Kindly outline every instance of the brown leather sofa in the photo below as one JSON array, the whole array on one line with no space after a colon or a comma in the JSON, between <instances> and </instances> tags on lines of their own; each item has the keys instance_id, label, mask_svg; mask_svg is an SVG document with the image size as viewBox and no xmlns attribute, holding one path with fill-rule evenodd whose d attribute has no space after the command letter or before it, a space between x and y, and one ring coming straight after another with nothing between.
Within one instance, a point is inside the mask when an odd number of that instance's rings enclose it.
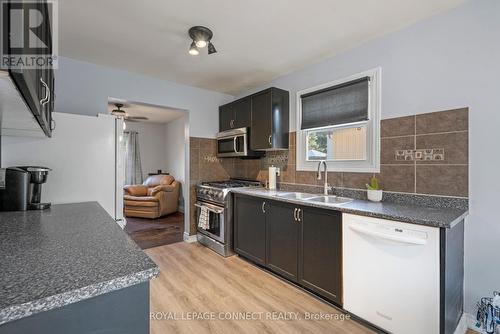
<instances>
[{"instance_id":1,"label":"brown leather sofa","mask_svg":"<svg viewBox=\"0 0 500 334\"><path fill-rule=\"evenodd\" d=\"M170 175L154 175L147 178L142 185L128 185L124 187L124 212L126 217L132 217L149 218L153 219L178 211L178 204L180 188L180 184Z\"/></svg>"}]
</instances>

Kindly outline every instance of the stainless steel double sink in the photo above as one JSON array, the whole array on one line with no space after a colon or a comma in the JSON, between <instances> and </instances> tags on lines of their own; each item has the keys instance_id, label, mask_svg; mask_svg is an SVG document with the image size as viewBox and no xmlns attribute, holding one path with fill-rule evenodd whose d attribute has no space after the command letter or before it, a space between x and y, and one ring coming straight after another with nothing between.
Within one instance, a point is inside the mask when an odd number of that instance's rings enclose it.
<instances>
[{"instance_id":1,"label":"stainless steel double sink","mask_svg":"<svg viewBox=\"0 0 500 334\"><path fill-rule=\"evenodd\" d=\"M277 197L288 199L305 200L303 201L318 202L328 204L334 204L339 205L348 203L354 200L353 199L332 195L320 195L307 193L295 192L287 192L285 193L280 193L276 194L276 198Z\"/></svg>"}]
</instances>

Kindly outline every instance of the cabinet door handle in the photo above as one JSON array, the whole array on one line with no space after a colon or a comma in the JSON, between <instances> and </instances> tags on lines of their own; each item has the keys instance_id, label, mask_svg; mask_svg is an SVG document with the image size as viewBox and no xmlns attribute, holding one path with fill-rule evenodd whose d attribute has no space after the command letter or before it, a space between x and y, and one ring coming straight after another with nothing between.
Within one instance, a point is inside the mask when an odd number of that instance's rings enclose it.
<instances>
[{"instance_id":1,"label":"cabinet door handle","mask_svg":"<svg viewBox=\"0 0 500 334\"><path fill-rule=\"evenodd\" d=\"M262 212L265 213L266 213L265 208L266 203L265 200L262 204Z\"/></svg>"},{"instance_id":2,"label":"cabinet door handle","mask_svg":"<svg viewBox=\"0 0 500 334\"><path fill-rule=\"evenodd\" d=\"M297 210L299 209L295 208L294 209L294 220L297 221Z\"/></svg>"},{"instance_id":3,"label":"cabinet door handle","mask_svg":"<svg viewBox=\"0 0 500 334\"><path fill-rule=\"evenodd\" d=\"M47 100L41 105L43 106L50 102L50 101L52 97L52 95L50 89L47 87L48 96Z\"/></svg>"},{"instance_id":4,"label":"cabinet door handle","mask_svg":"<svg viewBox=\"0 0 500 334\"><path fill-rule=\"evenodd\" d=\"M302 216L302 211L299 207L297 214L297 221L300 222L301 222L302 219L301 214Z\"/></svg>"},{"instance_id":5,"label":"cabinet door handle","mask_svg":"<svg viewBox=\"0 0 500 334\"><path fill-rule=\"evenodd\" d=\"M272 146L272 135L269 135L268 140L269 145Z\"/></svg>"},{"instance_id":6,"label":"cabinet door handle","mask_svg":"<svg viewBox=\"0 0 500 334\"><path fill-rule=\"evenodd\" d=\"M230 123L230 127L233 128L234 128L234 120L231 120Z\"/></svg>"},{"instance_id":7,"label":"cabinet door handle","mask_svg":"<svg viewBox=\"0 0 500 334\"><path fill-rule=\"evenodd\" d=\"M40 77L40 81L45 89L45 97L39 101L42 106L44 106L48 101L50 97L50 90L48 86L45 82L42 77Z\"/></svg>"}]
</instances>

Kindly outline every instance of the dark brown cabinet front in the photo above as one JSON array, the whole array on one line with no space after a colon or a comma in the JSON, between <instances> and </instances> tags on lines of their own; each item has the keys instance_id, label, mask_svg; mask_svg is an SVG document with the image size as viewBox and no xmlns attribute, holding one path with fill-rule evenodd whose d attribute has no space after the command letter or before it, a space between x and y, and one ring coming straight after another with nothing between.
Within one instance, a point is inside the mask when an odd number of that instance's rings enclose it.
<instances>
[{"instance_id":1,"label":"dark brown cabinet front","mask_svg":"<svg viewBox=\"0 0 500 334\"><path fill-rule=\"evenodd\" d=\"M341 261L342 255L342 221L341 212L303 207L301 215L303 221L301 225L299 280L301 285L338 304L342 304L342 280L341 269L342 265Z\"/></svg>"},{"instance_id":2,"label":"dark brown cabinet front","mask_svg":"<svg viewBox=\"0 0 500 334\"><path fill-rule=\"evenodd\" d=\"M227 105L220 106L219 109L219 126L220 132L232 129L233 127L232 128L234 121L234 113L233 104L225 104Z\"/></svg>"},{"instance_id":3,"label":"dark brown cabinet front","mask_svg":"<svg viewBox=\"0 0 500 334\"><path fill-rule=\"evenodd\" d=\"M235 128L250 127L251 125L251 98L245 98L236 101L233 103L234 117L235 121L233 122Z\"/></svg>"},{"instance_id":4,"label":"dark brown cabinet front","mask_svg":"<svg viewBox=\"0 0 500 334\"><path fill-rule=\"evenodd\" d=\"M35 68L15 68L9 69L9 73L12 79L34 117L46 135L50 137L53 129L52 114L54 107L54 98L55 83L53 69L49 66ZM51 52L52 48L52 38L50 21L47 3L45 0L40 0L36 6L42 16L42 21L40 25L33 29L37 37L36 42L39 50L43 49L40 43L45 43ZM31 3L26 3L25 11L29 10ZM14 29L15 25L9 25L10 29ZM32 51L26 51L25 54L32 54ZM11 33L16 33L12 30ZM37 55L44 55L40 53Z\"/></svg>"},{"instance_id":5,"label":"dark brown cabinet front","mask_svg":"<svg viewBox=\"0 0 500 334\"><path fill-rule=\"evenodd\" d=\"M219 107L219 131L221 132L237 128L250 127L250 149L259 151L287 149L289 138L289 92L273 87Z\"/></svg>"},{"instance_id":6,"label":"dark brown cabinet front","mask_svg":"<svg viewBox=\"0 0 500 334\"><path fill-rule=\"evenodd\" d=\"M248 96L248 98L244 98L219 107L219 130L220 132L238 128L250 127L251 123L251 100Z\"/></svg>"},{"instance_id":7,"label":"dark brown cabinet front","mask_svg":"<svg viewBox=\"0 0 500 334\"><path fill-rule=\"evenodd\" d=\"M235 195L234 207L235 227L235 252L267 268L277 274L337 304L342 306L342 217L340 212L335 211L295 205L277 201L273 201L242 195Z\"/></svg>"},{"instance_id":8,"label":"dark brown cabinet front","mask_svg":"<svg viewBox=\"0 0 500 334\"><path fill-rule=\"evenodd\" d=\"M252 95L252 110L251 133L250 148L253 150L275 150L288 148L289 124L289 92L275 88L271 88L264 91Z\"/></svg>"},{"instance_id":9,"label":"dark brown cabinet front","mask_svg":"<svg viewBox=\"0 0 500 334\"><path fill-rule=\"evenodd\" d=\"M236 253L240 254L261 265L265 265L266 257L266 201L261 199L243 196L235 195L234 208L234 249Z\"/></svg>"},{"instance_id":10,"label":"dark brown cabinet front","mask_svg":"<svg viewBox=\"0 0 500 334\"><path fill-rule=\"evenodd\" d=\"M298 280L298 252L300 225L300 221L296 219L298 207L278 202L273 202L269 205L266 218L267 222L267 264L268 268L289 279L295 282Z\"/></svg>"},{"instance_id":11,"label":"dark brown cabinet front","mask_svg":"<svg viewBox=\"0 0 500 334\"><path fill-rule=\"evenodd\" d=\"M252 96L252 118L251 135L250 146L252 150L269 149L272 147L272 119L271 121L272 96L271 89Z\"/></svg>"}]
</instances>

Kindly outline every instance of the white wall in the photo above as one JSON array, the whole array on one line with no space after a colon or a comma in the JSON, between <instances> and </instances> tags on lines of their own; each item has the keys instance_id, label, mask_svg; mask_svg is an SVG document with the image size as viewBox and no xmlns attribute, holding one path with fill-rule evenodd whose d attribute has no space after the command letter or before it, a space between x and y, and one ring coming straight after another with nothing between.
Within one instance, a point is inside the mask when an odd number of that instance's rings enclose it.
<instances>
[{"instance_id":1,"label":"white wall","mask_svg":"<svg viewBox=\"0 0 500 334\"><path fill-rule=\"evenodd\" d=\"M188 116L186 115L168 123L164 124L165 142L164 150L166 155L166 169L175 179L181 183L181 188L182 192L180 200L180 210L183 211L185 206L185 202L189 192L188 186L186 186L186 157L188 156L186 153L186 125L188 121Z\"/></svg>"},{"instance_id":2,"label":"white wall","mask_svg":"<svg viewBox=\"0 0 500 334\"><path fill-rule=\"evenodd\" d=\"M191 136L206 137L213 138L218 131L218 106L233 100L232 96L194 87L178 84L169 81L161 80L125 71L92 64L67 58L59 57L59 68L56 72L56 95L55 110L59 112L92 115L99 113L106 113L108 97L186 110L190 112L190 118L194 120L190 126Z\"/></svg>"},{"instance_id":3,"label":"white wall","mask_svg":"<svg viewBox=\"0 0 500 334\"><path fill-rule=\"evenodd\" d=\"M148 177L148 173L156 172L159 168L164 171L168 171L167 164L167 156L165 150L166 137L165 134L165 125L157 123L133 122L126 122L126 131L137 131L139 138L139 144L141 159L142 170L144 179Z\"/></svg>"},{"instance_id":4,"label":"white wall","mask_svg":"<svg viewBox=\"0 0 500 334\"><path fill-rule=\"evenodd\" d=\"M2 166L37 165L48 167L53 170L49 173L47 183L42 186L42 201L57 203L65 203L89 201L98 201L110 215L114 217L115 195L115 118L107 115L93 116L74 115L61 113L53 113L57 126L53 133L52 138L2 137Z\"/></svg>"},{"instance_id":5,"label":"white wall","mask_svg":"<svg viewBox=\"0 0 500 334\"><path fill-rule=\"evenodd\" d=\"M295 93L299 90L344 77L378 66L382 66L382 118L388 118L442 110L465 106L470 107L470 165L469 178L470 215L466 222L465 271L465 310L473 314L478 298L492 294L493 290L500 290L500 269L498 261L500 238L500 225L497 212L500 184L499 167L500 119L500 0L481 0L469 2L453 10L420 22L408 28L368 43L323 62L279 78L258 88L253 91L272 86L290 90L291 96L291 129L295 130ZM307 41L303 41L306 48Z\"/></svg>"}]
</instances>

